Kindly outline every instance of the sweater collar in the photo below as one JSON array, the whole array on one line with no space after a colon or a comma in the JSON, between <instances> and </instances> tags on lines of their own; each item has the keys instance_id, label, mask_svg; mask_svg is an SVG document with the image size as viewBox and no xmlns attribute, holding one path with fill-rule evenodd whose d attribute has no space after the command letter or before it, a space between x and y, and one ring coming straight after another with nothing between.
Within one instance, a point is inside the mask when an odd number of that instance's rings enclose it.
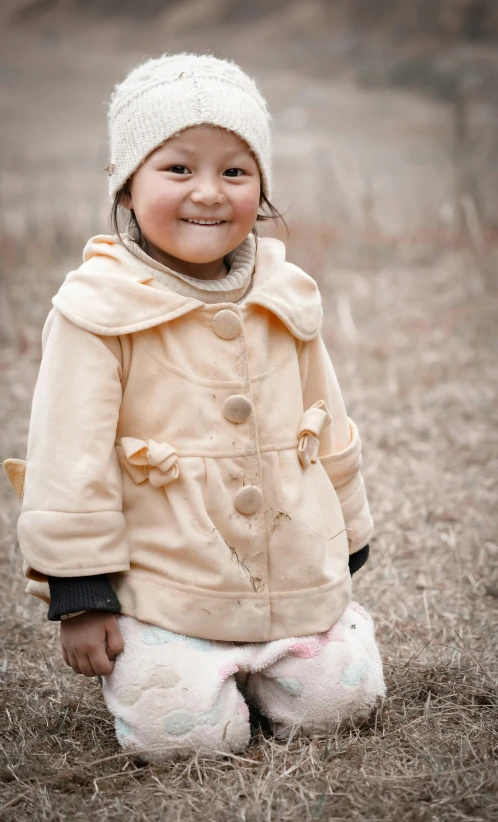
<instances>
[{"instance_id":1,"label":"sweater collar","mask_svg":"<svg viewBox=\"0 0 498 822\"><path fill-rule=\"evenodd\" d=\"M166 289L154 277L149 267L135 258L112 235L97 235L89 240L83 251L84 262L77 270L70 272L51 302L68 320L93 333L110 336L137 332L172 320L194 310L213 310L202 300ZM313 339L319 331L322 319L322 309L320 295L315 281L299 268L285 260L285 246L281 241L270 238L260 238L258 244L251 289L238 309L244 311L248 305L261 305L278 317L295 337L304 341ZM233 306L233 302L226 299L217 306Z\"/></svg>"},{"instance_id":2,"label":"sweater collar","mask_svg":"<svg viewBox=\"0 0 498 822\"><path fill-rule=\"evenodd\" d=\"M138 258L158 283L173 292L188 297L192 297L206 303L237 302L241 300L251 287L251 281L255 263L256 252L254 235L251 233L232 251L224 258L230 270L224 278L216 280L203 280L180 273L162 264L151 257L136 243L125 235L124 244L134 258Z\"/></svg>"}]
</instances>

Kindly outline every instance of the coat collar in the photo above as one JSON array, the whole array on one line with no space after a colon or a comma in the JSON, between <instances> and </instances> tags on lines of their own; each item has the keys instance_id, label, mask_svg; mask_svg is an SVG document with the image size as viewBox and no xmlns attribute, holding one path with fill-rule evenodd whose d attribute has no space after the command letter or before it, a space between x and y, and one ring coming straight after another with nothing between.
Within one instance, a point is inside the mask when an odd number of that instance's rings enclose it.
<instances>
[{"instance_id":1,"label":"coat collar","mask_svg":"<svg viewBox=\"0 0 498 822\"><path fill-rule=\"evenodd\" d=\"M111 235L97 235L89 240L83 251L83 263L77 270L70 272L52 301L57 310L75 324L93 333L106 336L111 336L136 332L173 320L193 310L211 308L200 300L167 290L154 280L150 272ZM285 261L285 245L277 239L259 238L252 289L239 307L243 310L246 305L261 305L277 316L295 337L304 341L312 340L319 332L322 319L322 309L320 295L315 281L299 268ZM218 303L213 308L219 309L230 304Z\"/></svg>"}]
</instances>

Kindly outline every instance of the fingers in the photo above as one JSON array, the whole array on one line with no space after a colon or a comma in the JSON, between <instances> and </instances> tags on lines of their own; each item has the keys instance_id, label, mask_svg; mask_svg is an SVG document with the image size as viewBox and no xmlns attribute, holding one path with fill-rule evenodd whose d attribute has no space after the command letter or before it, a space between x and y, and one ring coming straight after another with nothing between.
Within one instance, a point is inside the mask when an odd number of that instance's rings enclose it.
<instances>
[{"instance_id":1,"label":"fingers","mask_svg":"<svg viewBox=\"0 0 498 822\"><path fill-rule=\"evenodd\" d=\"M81 654L78 658L78 662L81 673L87 677L97 676L93 668L90 658L87 654Z\"/></svg>"},{"instance_id":2,"label":"fingers","mask_svg":"<svg viewBox=\"0 0 498 822\"><path fill-rule=\"evenodd\" d=\"M80 670L76 656L72 653L70 651L68 655L69 659L69 663L71 667L75 673L81 674L81 670Z\"/></svg>"},{"instance_id":3,"label":"fingers","mask_svg":"<svg viewBox=\"0 0 498 822\"><path fill-rule=\"evenodd\" d=\"M106 676L112 673L114 666L114 658L125 649L123 640L116 616L98 612L94 613L86 612L68 624L61 625L61 645L62 653L65 663L72 668L74 672L89 677L101 675Z\"/></svg>"},{"instance_id":4,"label":"fingers","mask_svg":"<svg viewBox=\"0 0 498 822\"><path fill-rule=\"evenodd\" d=\"M88 655L84 654L79 654L78 657L74 654L70 652L69 654L70 664L72 668L75 673L84 675L90 677L95 675L94 671L89 659Z\"/></svg>"},{"instance_id":5,"label":"fingers","mask_svg":"<svg viewBox=\"0 0 498 822\"><path fill-rule=\"evenodd\" d=\"M112 662L108 659L103 647L94 655L82 654L78 656L77 663L79 668L78 672L87 677L94 677L100 675L108 675L113 672L114 662Z\"/></svg>"},{"instance_id":6,"label":"fingers","mask_svg":"<svg viewBox=\"0 0 498 822\"><path fill-rule=\"evenodd\" d=\"M63 655L65 663L72 668L75 673L90 677L101 675L105 676L111 674L115 663L108 658L103 645L92 655L79 653L77 657L75 653L68 652L63 647Z\"/></svg>"},{"instance_id":7,"label":"fingers","mask_svg":"<svg viewBox=\"0 0 498 822\"><path fill-rule=\"evenodd\" d=\"M91 656L91 663L96 675L106 676L112 673L114 666L114 661L110 660L106 652L104 645L102 644L96 652Z\"/></svg>"},{"instance_id":8,"label":"fingers","mask_svg":"<svg viewBox=\"0 0 498 822\"><path fill-rule=\"evenodd\" d=\"M112 660L124 650L124 643L117 619L115 617L108 625L106 628L106 649L108 658Z\"/></svg>"},{"instance_id":9,"label":"fingers","mask_svg":"<svg viewBox=\"0 0 498 822\"><path fill-rule=\"evenodd\" d=\"M71 665L68 654L64 646L62 644L61 646L63 658L66 664L66 665L71 666Z\"/></svg>"}]
</instances>

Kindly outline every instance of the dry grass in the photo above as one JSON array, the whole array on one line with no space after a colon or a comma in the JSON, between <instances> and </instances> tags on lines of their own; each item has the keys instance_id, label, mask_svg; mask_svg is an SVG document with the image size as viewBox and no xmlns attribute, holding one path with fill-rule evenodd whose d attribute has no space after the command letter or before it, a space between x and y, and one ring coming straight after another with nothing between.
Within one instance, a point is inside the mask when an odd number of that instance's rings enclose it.
<instances>
[{"instance_id":1,"label":"dry grass","mask_svg":"<svg viewBox=\"0 0 498 822\"><path fill-rule=\"evenodd\" d=\"M141 767L119 750L97 681L81 678L65 667L58 649L57 626L46 621L44 606L23 596L19 551L14 542L17 506L6 484L2 484L2 635L4 639L1 742L2 820L128 819L133 820L353 820L467 820L489 822L498 812L497 786L496 611L498 588L494 518L496 507L496 322L498 298L468 252L447 251L428 261L398 249L395 265L341 268L334 259L335 247L310 226L306 246L297 228L292 232L289 253L319 279L326 305L324 330L352 416L357 420L364 439L364 473L376 524L371 561L355 578L355 597L374 613L388 684L388 698L383 708L363 727L343 730L333 737L277 743L256 724L252 743L245 756ZM23 456L30 399L39 359L39 328L57 283L70 266L56 248L33 238L28 259L15 256L15 246L3 245L12 262L4 289L13 319L11 338L3 349L3 376L8 390L3 397L2 455ZM76 238L63 249L73 263L80 255L82 238ZM52 270L49 280L40 272Z\"/></svg>"},{"instance_id":2,"label":"dry grass","mask_svg":"<svg viewBox=\"0 0 498 822\"><path fill-rule=\"evenodd\" d=\"M451 668L413 663L388 670L390 696L387 709L367 727L327 739L295 740L283 746L257 732L246 755L199 761L194 759L169 766L136 767L127 757L116 752L111 725L94 683L69 683L34 664L20 673L11 706L13 718L7 733L23 755L22 765L13 760L4 773L9 801L4 806L4 819L87 819L116 819L125 814L130 819L287 820L372 820L491 819L493 807L492 788L492 728L487 726L493 709L493 690L472 664ZM34 755L43 736L47 750L40 758ZM33 688L40 694L37 700L32 699Z\"/></svg>"}]
</instances>

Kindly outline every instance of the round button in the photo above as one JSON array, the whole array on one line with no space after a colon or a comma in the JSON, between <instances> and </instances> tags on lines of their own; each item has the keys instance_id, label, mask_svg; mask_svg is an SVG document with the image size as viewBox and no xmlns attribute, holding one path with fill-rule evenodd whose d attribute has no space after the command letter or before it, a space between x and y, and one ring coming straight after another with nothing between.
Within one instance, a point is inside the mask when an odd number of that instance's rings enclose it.
<instances>
[{"instance_id":1,"label":"round button","mask_svg":"<svg viewBox=\"0 0 498 822\"><path fill-rule=\"evenodd\" d=\"M243 395L233 395L228 397L223 404L223 413L226 419L235 424L244 422L252 413L252 405L249 399Z\"/></svg>"},{"instance_id":2,"label":"round button","mask_svg":"<svg viewBox=\"0 0 498 822\"><path fill-rule=\"evenodd\" d=\"M232 339L238 336L241 332L242 324L239 317L235 312L228 309L224 309L217 312L214 316L212 322L212 326L215 333L220 337L224 339Z\"/></svg>"},{"instance_id":3,"label":"round button","mask_svg":"<svg viewBox=\"0 0 498 822\"><path fill-rule=\"evenodd\" d=\"M262 505L263 497L261 490L257 487L252 485L242 487L235 496L234 501L234 506L239 513L246 515L250 515L256 513Z\"/></svg>"}]
</instances>

